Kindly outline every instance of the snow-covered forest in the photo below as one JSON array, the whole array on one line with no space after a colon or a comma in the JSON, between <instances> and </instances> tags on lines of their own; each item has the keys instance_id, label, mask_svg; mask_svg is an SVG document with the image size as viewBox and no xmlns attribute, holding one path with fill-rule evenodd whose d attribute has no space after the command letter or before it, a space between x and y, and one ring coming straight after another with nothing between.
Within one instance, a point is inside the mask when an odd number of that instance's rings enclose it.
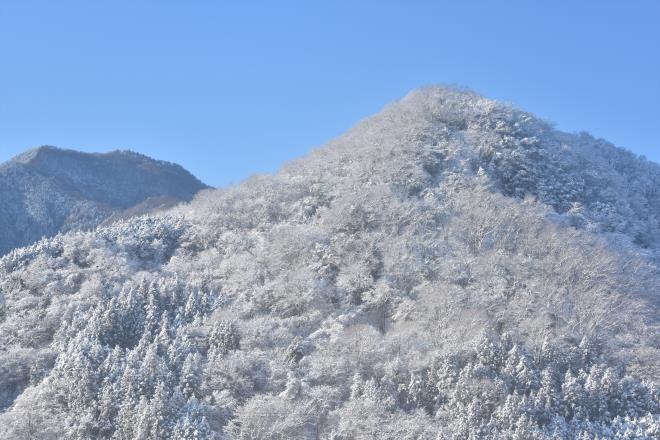
<instances>
[{"instance_id":1,"label":"snow-covered forest","mask_svg":"<svg viewBox=\"0 0 660 440\"><path fill-rule=\"evenodd\" d=\"M26 152L0 165L0 257L15 248L30 245L42 238L74 230L90 230L104 222L108 222L137 213L148 213L164 206L172 206L181 201L190 201L197 192L207 187L179 165L153 159L131 151L115 151L103 154L93 154L44 146Z\"/></svg>"},{"instance_id":2,"label":"snow-covered forest","mask_svg":"<svg viewBox=\"0 0 660 440\"><path fill-rule=\"evenodd\" d=\"M0 438L7 439L546 439L660 439L660 337L658 315L660 284L660 166L585 134L564 134L532 115L463 90L430 88L416 91L324 147L270 175L257 176L230 188L202 191L192 202L161 213L120 221L89 232L70 232L12 252L0 260Z\"/></svg>"}]
</instances>

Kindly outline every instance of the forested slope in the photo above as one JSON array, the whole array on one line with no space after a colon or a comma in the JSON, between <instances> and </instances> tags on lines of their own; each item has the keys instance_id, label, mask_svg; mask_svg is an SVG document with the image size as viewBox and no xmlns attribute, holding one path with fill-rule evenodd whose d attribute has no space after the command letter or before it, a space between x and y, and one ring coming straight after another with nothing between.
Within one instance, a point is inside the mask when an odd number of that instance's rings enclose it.
<instances>
[{"instance_id":1,"label":"forested slope","mask_svg":"<svg viewBox=\"0 0 660 440\"><path fill-rule=\"evenodd\" d=\"M12 249L31 244L45 236L49 237L72 230L85 230L92 229L109 218L121 216L124 211L139 205L145 208L151 200L167 198L171 204L191 200L195 194L206 186L180 166L162 161L158 161L130 151L115 151L104 154L92 154L46 146L28 151L0 165L0 256Z\"/></svg>"},{"instance_id":2,"label":"forested slope","mask_svg":"<svg viewBox=\"0 0 660 440\"><path fill-rule=\"evenodd\" d=\"M273 175L257 176L235 187L201 192L191 203L160 214L120 221L92 232L72 232L11 252L0 261L0 438L111 438L115 439L310 438L532 439L537 438L658 438L660 431L658 376L658 232L660 167L590 136L561 133L527 113L458 89L432 88L417 91L361 123L345 135Z\"/></svg>"}]
</instances>

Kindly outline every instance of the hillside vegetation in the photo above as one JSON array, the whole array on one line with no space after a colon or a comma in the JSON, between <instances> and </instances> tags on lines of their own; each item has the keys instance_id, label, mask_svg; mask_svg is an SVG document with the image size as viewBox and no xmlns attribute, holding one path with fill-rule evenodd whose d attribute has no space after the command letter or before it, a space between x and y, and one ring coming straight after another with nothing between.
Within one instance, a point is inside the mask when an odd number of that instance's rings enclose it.
<instances>
[{"instance_id":1,"label":"hillside vegetation","mask_svg":"<svg viewBox=\"0 0 660 440\"><path fill-rule=\"evenodd\" d=\"M91 232L71 232L7 254L0 263L0 438L163 439L361 439L585 439L606 438L651 439L660 437L659 342L658 332L660 167L586 134L564 134L527 113L462 90L431 88L414 92L331 143L271 175L258 176L231 188L203 191L190 203L162 213L119 221Z\"/></svg>"},{"instance_id":2,"label":"hillside vegetation","mask_svg":"<svg viewBox=\"0 0 660 440\"><path fill-rule=\"evenodd\" d=\"M116 151L104 154L92 154L46 146L28 151L0 165L0 256L15 248L32 244L42 238L74 230L90 230L105 221L129 215L136 212L147 213L158 199L161 206L164 198L170 206L182 201L190 201L196 193L207 187L178 165L157 160L129 151Z\"/></svg>"}]
</instances>

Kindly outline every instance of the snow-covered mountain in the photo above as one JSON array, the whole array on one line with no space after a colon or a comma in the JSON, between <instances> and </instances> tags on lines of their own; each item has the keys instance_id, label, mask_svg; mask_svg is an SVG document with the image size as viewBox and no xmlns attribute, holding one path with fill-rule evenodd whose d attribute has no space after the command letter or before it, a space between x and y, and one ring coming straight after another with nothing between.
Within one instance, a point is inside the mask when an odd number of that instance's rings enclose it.
<instances>
[{"instance_id":1,"label":"snow-covered mountain","mask_svg":"<svg viewBox=\"0 0 660 440\"><path fill-rule=\"evenodd\" d=\"M122 212L137 205L148 206L145 202L153 198L162 199L167 198L170 206L175 202L191 200L194 194L206 186L178 165L157 160L129 151L115 151L105 154L92 154L46 146L28 151L0 165L0 256L11 249L28 245L45 236L51 236L72 230L91 229L111 217L121 216Z\"/></svg>"},{"instance_id":2,"label":"snow-covered mountain","mask_svg":"<svg viewBox=\"0 0 660 440\"><path fill-rule=\"evenodd\" d=\"M430 87L412 93L324 147L270 175L257 176L231 188L201 191L192 202L161 213L119 220L90 232L74 232L13 251L0 260L0 423L0 438L205 439L209 438L416 439L658 438L660 434L660 333L658 328L660 167L588 135L561 133L532 115L466 91Z\"/></svg>"}]
</instances>

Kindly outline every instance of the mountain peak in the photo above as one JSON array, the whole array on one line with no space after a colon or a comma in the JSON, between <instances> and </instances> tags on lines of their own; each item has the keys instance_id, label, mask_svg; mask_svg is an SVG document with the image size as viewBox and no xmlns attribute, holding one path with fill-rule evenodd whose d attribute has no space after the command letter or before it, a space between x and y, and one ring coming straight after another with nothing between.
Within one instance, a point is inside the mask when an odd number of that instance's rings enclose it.
<instances>
[{"instance_id":1,"label":"mountain peak","mask_svg":"<svg viewBox=\"0 0 660 440\"><path fill-rule=\"evenodd\" d=\"M656 188L660 187L660 165L639 158L631 152L584 133L572 134L557 130L545 121L516 107L483 97L469 90L435 86L415 90L377 114L362 121L344 135L305 158L294 162L284 168L283 173L294 175L303 172L315 175L341 176L348 185L365 188L386 184L394 187L403 194L421 195L445 179L478 179L481 184L508 197L531 198L547 205L572 224L595 231L626 235L644 247L658 246L654 238L660 216L660 204Z\"/></svg>"},{"instance_id":2,"label":"mountain peak","mask_svg":"<svg viewBox=\"0 0 660 440\"><path fill-rule=\"evenodd\" d=\"M19 154L8 161L10 163L19 163L28 164L33 161L44 155L53 154L58 154L63 152L68 151L54 146L46 145L41 146L29 149Z\"/></svg>"}]
</instances>

